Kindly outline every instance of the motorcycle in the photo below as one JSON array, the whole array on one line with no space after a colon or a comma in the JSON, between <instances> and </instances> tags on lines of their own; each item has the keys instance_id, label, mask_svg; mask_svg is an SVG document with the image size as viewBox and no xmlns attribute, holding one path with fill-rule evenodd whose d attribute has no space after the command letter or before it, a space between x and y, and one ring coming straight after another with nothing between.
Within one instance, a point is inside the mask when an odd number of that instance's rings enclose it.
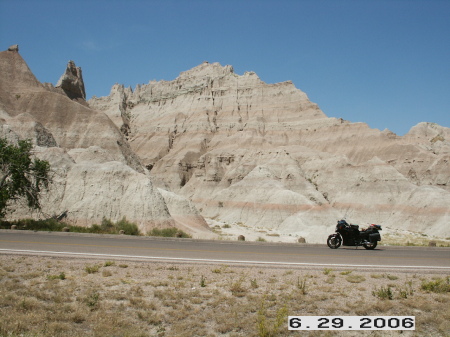
<instances>
[{"instance_id":1,"label":"motorcycle","mask_svg":"<svg viewBox=\"0 0 450 337\"><path fill-rule=\"evenodd\" d=\"M381 241L381 236L379 231L383 230L380 225L372 224L366 229L360 230L358 225L349 224L343 219L338 221L336 227L335 233L328 236L327 243L328 247L332 249L338 249L342 244L345 246L363 246L365 249L372 250L376 248L378 241Z\"/></svg>"}]
</instances>

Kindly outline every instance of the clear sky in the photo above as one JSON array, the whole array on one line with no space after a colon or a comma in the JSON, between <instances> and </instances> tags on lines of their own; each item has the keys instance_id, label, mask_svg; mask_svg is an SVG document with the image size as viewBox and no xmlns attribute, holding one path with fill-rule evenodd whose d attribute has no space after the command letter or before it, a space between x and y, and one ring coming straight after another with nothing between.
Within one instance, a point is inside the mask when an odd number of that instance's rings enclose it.
<instances>
[{"instance_id":1,"label":"clear sky","mask_svg":"<svg viewBox=\"0 0 450 337\"><path fill-rule=\"evenodd\" d=\"M118 83L133 87L151 80L173 80L183 71L188 70L206 61L232 65L238 75L253 70L266 84L290 80L330 117L340 117L353 122L366 122L371 128L388 129L400 135L404 134L414 125L423 121L431 122L450 127L450 0L221 0L175 0L171 1L133 0L82 0L76 1L54 0L0 0L0 50L6 50L11 44L19 44L20 53L40 81L56 84L70 59L82 68L88 98L108 95L113 84Z\"/></svg>"}]
</instances>

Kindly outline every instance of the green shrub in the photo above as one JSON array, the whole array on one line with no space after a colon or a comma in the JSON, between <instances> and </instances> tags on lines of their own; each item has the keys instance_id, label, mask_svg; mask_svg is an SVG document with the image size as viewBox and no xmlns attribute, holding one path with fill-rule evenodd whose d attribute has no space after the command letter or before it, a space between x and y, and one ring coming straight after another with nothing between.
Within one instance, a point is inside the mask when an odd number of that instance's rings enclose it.
<instances>
[{"instance_id":1,"label":"green shrub","mask_svg":"<svg viewBox=\"0 0 450 337\"><path fill-rule=\"evenodd\" d=\"M85 271L89 274L93 274L98 272L101 266L99 265L94 265L90 266L85 266Z\"/></svg>"},{"instance_id":2,"label":"green shrub","mask_svg":"<svg viewBox=\"0 0 450 337\"><path fill-rule=\"evenodd\" d=\"M325 268L323 272L324 275L329 275L333 270L334 269L326 268Z\"/></svg>"},{"instance_id":3,"label":"green shrub","mask_svg":"<svg viewBox=\"0 0 450 337\"><path fill-rule=\"evenodd\" d=\"M67 227L70 232L81 233L108 234L118 234L122 229L126 235L140 235L137 225L128 221L124 218L116 223L103 217L101 225L95 224L89 227L69 225L63 222L61 222L55 219L35 220L31 219L23 219L12 221L0 221L0 229L10 229L12 225L15 225L18 230L27 230L42 231L59 232L63 231L63 228Z\"/></svg>"},{"instance_id":4,"label":"green shrub","mask_svg":"<svg viewBox=\"0 0 450 337\"><path fill-rule=\"evenodd\" d=\"M55 219L42 220L24 219L12 221L0 221L0 228L5 229L10 229L13 224L18 228L16 229L25 230L52 231L62 231L63 228L66 227L66 224L59 222Z\"/></svg>"},{"instance_id":5,"label":"green shrub","mask_svg":"<svg viewBox=\"0 0 450 337\"><path fill-rule=\"evenodd\" d=\"M412 281L407 281L409 282L406 282L404 287L399 288L399 294L400 298L404 298L405 299L414 294L414 291L412 287Z\"/></svg>"},{"instance_id":6,"label":"green shrub","mask_svg":"<svg viewBox=\"0 0 450 337\"><path fill-rule=\"evenodd\" d=\"M115 226L111 220L104 217L103 216L102 222L100 226L101 230L108 233L113 231Z\"/></svg>"},{"instance_id":7,"label":"green shrub","mask_svg":"<svg viewBox=\"0 0 450 337\"><path fill-rule=\"evenodd\" d=\"M372 291L372 295L381 299L384 300L386 299L391 300L393 299L393 293L390 287L388 286L387 288L383 287L382 287L379 289Z\"/></svg>"},{"instance_id":8,"label":"green shrub","mask_svg":"<svg viewBox=\"0 0 450 337\"><path fill-rule=\"evenodd\" d=\"M297 288L300 290L301 294L306 295L307 293L307 283L305 278L301 280L300 281L300 277L298 277L297 282Z\"/></svg>"},{"instance_id":9,"label":"green shrub","mask_svg":"<svg viewBox=\"0 0 450 337\"><path fill-rule=\"evenodd\" d=\"M47 278L49 280L55 280L57 279L61 280L65 280L66 278L66 276L64 272L62 272L58 275L48 275Z\"/></svg>"},{"instance_id":10,"label":"green shrub","mask_svg":"<svg viewBox=\"0 0 450 337\"><path fill-rule=\"evenodd\" d=\"M84 301L90 309L92 311L98 308L99 304L100 295L98 291L93 291L85 297Z\"/></svg>"},{"instance_id":11,"label":"green shrub","mask_svg":"<svg viewBox=\"0 0 450 337\"><path fill-rule=\"evenodd\" d=\"M139 235L140 233L138 228L136 224L128 222L124 216L119 222L117 222L116 226L118 230L118 231L123 230L125 234L130 235Z\"/></svg>"},{"instance_id":12,"label":"green shrub","mask_svg":"<svg viewBox=\"0 0 450 337\"><path fill-rule=\"evenodd\" d=\"M190 238L191 236L186 233L185 232L174 227L169 227L171 228L164 228L160 229L158 228L154 228L149 232L148 233L149 236L166 237L175 237L186 238Z\"/></svg>"},{"instance_id":13,"label":"green shrub","mask_svg":"<svg viewBox=\"0 0 450 337\"><path fill-rule=\"evenodd\" d=\"M438 293L443 293L450 292L450 277L447 277L446 280L445 280L441 278L435 280L427 281L423 281L421 287L422 290Z\"/></svg>"},{"instance_id":14,"label":"green shrub","mask_svg":"<svg viewBox=\"0 0 450 337\"><path fill-rule=\"evenodd\" d=\"M91 229L91 233L97 234L101 234L102 233L102 229L98 224L94 224L89 228Z\"/></svg>"},{"instance_id":15,"label":"green shrub","mask_svg":"<svg viewBox=\"0 0 450 337\"><path fill-rule=\"evenodd\" d=\"M349 275L347 275L346 280L351 283L360 283L365 281L365 277L361 275L353 274Z\"/></svg>"},{"instance_id":16,"label":"green shrub","mask_svg":"<svg viewBox=\"0 0 450 337\"><path fill-rule=\"evenodd\" d=\"M288 316L288 310L286 304L276 310L275 315L272 319L269 319L270 316L265 304L265 299L261 302L261 306L257 314L257 328L259 337L271 337L278 336L282 328L285 324L286 320Z\"/></svg>"},{"instance_id":17,"label":"green shrub","mask_svg":"<svg viewBox=\"0 0 450 337\"><path fill-rule=\"evenodd\" d=\"M232 283L230 287L230 290L233 296L239 297L243 297L246 295L247 291L247 289L246 288L242 286L243 280L243 278L242 278L237 281Z\"/></svg>"}]
</instances>

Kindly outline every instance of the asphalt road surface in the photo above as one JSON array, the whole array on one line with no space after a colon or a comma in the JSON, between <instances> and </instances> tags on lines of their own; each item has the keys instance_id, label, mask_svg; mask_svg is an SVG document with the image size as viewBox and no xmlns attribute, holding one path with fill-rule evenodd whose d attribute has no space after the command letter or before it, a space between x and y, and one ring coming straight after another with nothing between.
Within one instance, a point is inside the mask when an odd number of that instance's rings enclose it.
<instances>
[{"instance_id":1,"label":"asphalt road surface","mask_svg":"<svg viewBox=\"0 0 450 337\"><path fill-rule=\"evenodd\" d=\"M44 255L49 256L67 256L75 258L90 258L106 260L116 259L140 261L155 261L209 263L254 265L274 267L334 268L383 269L399 271L421 271L432 270L444 272L450 271L450 248L420 247L405 247L379 246L374 250L367 250L362 247L343 247L333 250L324 245L249 242L210 240L174 239L147 237L137 237L121 235L102 235L67 233L57 233L9 230L0 230L0 254L7 254Z\"/></svg>"}]
</instances>

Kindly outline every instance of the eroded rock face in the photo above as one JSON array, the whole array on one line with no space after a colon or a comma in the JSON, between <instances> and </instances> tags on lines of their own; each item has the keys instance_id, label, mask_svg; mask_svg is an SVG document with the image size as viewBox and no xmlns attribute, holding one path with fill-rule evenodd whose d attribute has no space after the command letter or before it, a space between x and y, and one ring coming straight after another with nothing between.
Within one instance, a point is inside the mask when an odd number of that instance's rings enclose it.
<instances>
[{"instance_id":1,"label":"eroded rock face","mask_svg":"<svg viewBox=\"0 0 450 337\"><path fill-rule=\"evenodd\" d=\"M203 217L193 204L188 199L169 191L159 188L159 190L168 208L170 214L176 223L176 227L190 234L195 238L212 238L216 237L209 229L208 225Z\"/></svg>"},{"instance_id":2,"label":"eroded rock face","mask_svg":"<svg viewBox=\"0 0 450 337\"><path fill-rule=\"evenodd\" d=\"M66 68L65 72L60 78L56 85L56 88L60 88L66 93L68 97L74 100L80 99L85 100L86 98L85 88L81 68L76 66L74 61L69 61Z\"/></svg>"},{"instance_id":3,"label":"eroded rock face","mask_svg":"<svg viewBox=\"0 0 450 337\"><path fill-rule=\"evenodd\" d=\"M56 144L64 149L87 148L91 146L98 146L108 151L113 158L130 166L137 171L144 172L143 167L123 136L112 121L104 114L91 109L87 106L74 102L65 95L53 90L39 82L33 74L19 53L6 52L0 52L0 69L2 76L0 76L0 107L4 112L4 119L7 124L15 125L16 132L23 137L30 133L31 139L33 134L39 133L39 145L46 144L50 146ZM36 131L42 126L44 130Z\"/></svg>"},{"instance_id":4,"label":"eroded rock face","mask_svg":"<svg viewBox=\"0 0 450 337\"><path fill-rule=\"evenodd\" d=\"M19 47L18 44L14 44L16 45L11 45L8 49L8 51L17 52L19 51Z\"/></svg>"},{"instance_id":5,"label":"eroded rock face","mask_svg":"<svg viewBox=\"0 0 450 337\"><path fill-rule=\"evenodd\" d=\"M138 224L143 234L155 227L165 227L178 225L170 213L165 200L151 181L149 176L136 155L131 149L126 139L112 121L103 113L90 109L85 101L82 105L72 100L84 99L84 86L82 82L81 71L70 61L65 75L59 81L60 86L56 88L49 84L43 85L34 76L19 53L8 51L0 52L0 137L4 137L14 143L19 139L30 138L35 146L34 153L39 157L50 162L54 181L49 192L42 199L42 212L33 214L19 200L7 218L13 219L34 217L45 218L65 213L65 221L73 224L84 225L98 224L105 218L117 221L123 218ZM192 216L199 220L205 221L194 209L178 208L176 216ZM200 226L194 230L184 228L188 233L207 234L212 232L207 228ZM185 200L180 197L179 204Z\"/></svg>"},{"instance_id":6,"label":"eroded rock face","mask_svg":"<svg viewBox=\"0 0 450 337\"><path fill-rule=\"evenodd\" d=\"M45 214L49 216L67 211L67 221L80 224L99 223L103 217L116 221L124 217L138 223L143 233L155 226L177 226L197 237L209 232L203 216L258 228L268 228L305 238L307 242L322 242L334 228L337 219L346 216L349 221L361 224L375 223L394 228L402 228L445 237L450 236L450 129L432 123L420 123L402 138L389 131L370 129L367 125L328 117L290 82L266 84L253 72L237 75L231 66L205 63L183 73L173 81L154 81L131 90L118 84L112 87L110 96L90 99L88 106L84 100L83 89L75 83L82 77L70 63L59 87L39 83L17 51L0 52L0 134L12 141L26 137L32 138L38 156L49 161L55 170L55 183L43 203ZM29 216L27 208L17 207L11 218ZM75 102L63 89L63 81L66 89L75 88Z\"/></svg>"},{"instance_id":7,"label":"eroded rock face","mask_svg":"<svg viewBox=\"0 0 450 337\"><path fill-rule=\"evenodd\" d=\"M429 123L419 124L402 138L387 130L370 129L365 123L353 123L340 119L327 117L307 96L290 82L267 84L261 81L255 73L235 74L232 67L205 63L183 73L173 81L152 81L145 85L138 85L134 91L116 84L112 89L110 96L90 99L90 106L106 113L120 127L127 125L127 135L132 149L138 154L158 185L187 197L201 210L202 215L228 222L241 222L249 226L271 228L305 237L308 242L323 242L329 232L333 230L337 219L346 215L350 221L362 224L374 223L444 236L450 236L450 169L450 129Z\"/></svg>"}]
</instances>

